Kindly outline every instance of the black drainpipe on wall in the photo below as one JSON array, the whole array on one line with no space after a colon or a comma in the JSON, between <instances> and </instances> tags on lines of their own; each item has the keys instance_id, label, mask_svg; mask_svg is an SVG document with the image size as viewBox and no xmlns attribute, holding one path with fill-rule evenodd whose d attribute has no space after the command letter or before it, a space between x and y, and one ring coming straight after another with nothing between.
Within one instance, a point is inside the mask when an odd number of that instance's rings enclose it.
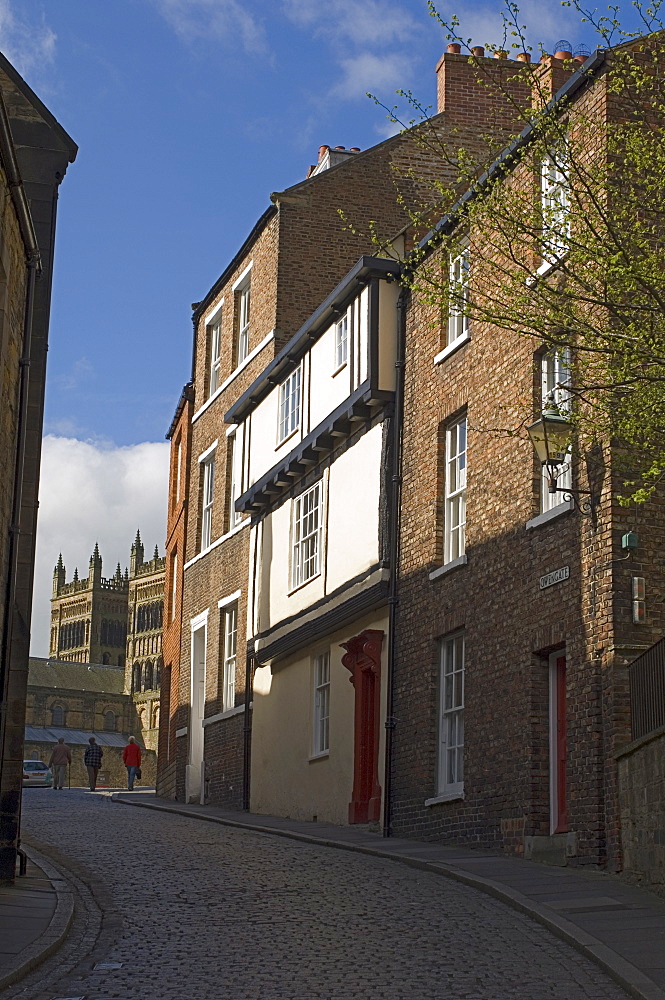
<instances>
[{"instance_id":1,"label":"black drainpipe on wall","mask_svg":"<svg viewBox=\"0 0 665 1000\"><path fill-rule=\"evenodd\" d=\"M404 396L406 309L407 289L402 287L397 304L397 336L395 370L395 401L393 417L393 429L389 529L389 560L390 570L389 593L389 637L386 688L387 701L385 726L386 732L385 751L383 837L392 837L392 775L394 732L396 725L394 714L394 674L395 670L399 571L400 538L401 467Z\"/></svg>"}]
</instances>

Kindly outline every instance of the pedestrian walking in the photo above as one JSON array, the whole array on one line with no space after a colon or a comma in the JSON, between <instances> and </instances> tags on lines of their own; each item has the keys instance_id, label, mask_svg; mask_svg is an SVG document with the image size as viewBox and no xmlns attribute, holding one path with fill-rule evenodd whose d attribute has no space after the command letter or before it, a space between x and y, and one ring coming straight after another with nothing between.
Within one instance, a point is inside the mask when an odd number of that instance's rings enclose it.
<instances>
[{"instance_id":1,"label":"pedestrian walking","mask_svg":"<svg viewBox=\"0 0 665 1000\"><path fill-rule=\"evenodd\" d=\"M86 750L84 756L84 761L88 774L90 791L96 791L96 786L97 776L102 762L103 752L100 746L98 746L94 737L89 737L89 746Z\"/></svg>"},{"instance_id":2,"label":"pedestrian walking","mask_svg":"<svg viewBox=\"0 0 665 1000\"><path fill-rule=\"evenodd\" d=\"M141 752L141 748L135 741L134 737L130 736L129 741L123 751L123 761L127 770L128 790L133 790L135 778L140 777Z\"/></svg>"},{"instance_id":3,"label":"pedestrian walking","mask_svg":"<svg viewBox=\"0 0 665 1000\"><path fill-rule=\"evenodd\" d=\"M72 756L69 747L65 745L64 738L59 738L58 742L52 750L48 765L53 770L53 789L62 789L64 786L64 782L68 766L71 762Z\"/></svg>"}]
</instances>

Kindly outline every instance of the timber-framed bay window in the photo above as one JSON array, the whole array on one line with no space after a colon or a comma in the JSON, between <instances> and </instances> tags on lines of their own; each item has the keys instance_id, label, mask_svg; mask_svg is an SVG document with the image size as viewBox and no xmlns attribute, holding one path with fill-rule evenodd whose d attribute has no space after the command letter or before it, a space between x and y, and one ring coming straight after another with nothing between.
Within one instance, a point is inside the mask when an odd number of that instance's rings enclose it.
<instances>
[{"instance_id":1,"label":"timber-framed bay window","mask_svg":"<svg viewBox=\"0 0 665 1000\"><path fill-rule=\"evenodd\" d=\"M466 491L467 471L467 415L448 425L446 429L444 486L444 564L452 562L465 554Z\"/></svg>"},{"instance_id":2,"label":"timber-framed bay window","mask_svg":"<svg viewBox=\"0 0 665 1000\"><path fill-rule=\"evenodd\" d=\"M449 301L447 331L447 346L451 346L463 338L467 338L469 331L469 318L467 314L467 307L469 292L470 251L468 244L458 247L457 251L451 254L449 268Z\"/></svg>"},{"instance_id":3,"label":"timber-framed bay window","mask_svg":"<svg viewBox=\"0 0 665 1000\"><path fill-rule=\"evenodd\" d=\"M314 659L313 669L314 673L313 680L313 756L326 754L329 750L330 683L330 655L328 650L317 655Z\"/></svg>"},{"instance_id":4,"label":"timber-framed bay window","mask_svg":"<svg viewBox=\"0 0 665 1000\"><path fill-rule=\"evenodd\" d=\"M553 265L567 253L570 243L570 199L569 160L566 142L563 140L550 148L541 164L541 187L542 237L542 255L546 265Z\"/></svg>"},{"instance_id":5,"label":"timber-framed bay window","mask_svg":"<svg viewBox=\"0 0 665 1000\"><path fill-rule=\"evenodd\" d=\"M200 549L202 551L210 547L212 540L212 522L214 493L216 442L199 460L202 483L201 534Z\"/></svg>"},{"instance_id":6,"label":"timber-framed bay window","mask_svg":"<svg viewBox=\"0 0 665 1000\"><path fill-rule=\"evenodd\" d=\"M570 391L571 371L571 352L569 347L550 348L540 356L541 382L541 410L554 409L563 416L569 415L571 410L571 395ZM541 469L541 512L546 512L564 503L564 493L559 491L552 494L549 489L550 471L546 465ZM560 490L570 489L572 485L572 449L568 448L567 460L557 468L557 485Z\"/></svg>"},{"instance_id":7,"label":"timber-framed bay window","mask_svg":"<svg viewBox=\"0 0 665 1000\"><path fill-rule=\"evenodd\" d=\"M437 786L437 796L445 798L462 797L464 789L464 689L465 641L463 632L449 637L441 640L439 644L439 736Z\"/></svg>"},{"instance_id":8,"label":"timber-framed bay window","mask_svg":"<svg viewBox=\"0 0 665 1000\"><path fill-rule=\"evenodd\" d=\"M301 398L302 370L300 365L280 384L279 393L278 436L278 445L289 437L300 427L301 411Z\"/></svg>"},{"instance_id":9,"label":"timber-framed bay window","mask_svg":"<svg viewBox=\"0 0 665 1000\"><path fill-rule=\"evenodd\" d=\"M318 482L294 500L292 510L292 549L291 572L291 589L295 589L320 574L322 538L323 484Z\"/></svg>"}]
</instances>

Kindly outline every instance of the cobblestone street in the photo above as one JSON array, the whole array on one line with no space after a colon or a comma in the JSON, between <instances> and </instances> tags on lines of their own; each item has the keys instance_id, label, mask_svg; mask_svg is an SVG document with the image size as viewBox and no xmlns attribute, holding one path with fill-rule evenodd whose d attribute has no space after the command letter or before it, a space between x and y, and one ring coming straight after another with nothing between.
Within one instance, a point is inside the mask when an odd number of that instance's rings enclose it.
<instances>
[{"instance_id":1,"label":"cobblestone street","mask_svg":"<svg viewBox=\"0 0 665 1000\"><path fill-rule=\"evenodd\" d=\"M347 1000L351 998L435 1000L623 1000L626 995L596 967L542 927L483 894L442 877L389 861L112 803L106 795L71 789L55 797L50 789L29 789L24 796L24 829L59 864L67 863L77 894L77 918L66 946L22 983L5 991L2 999L43 1000L84 996L86 1000L265 1000ZM118 969L93 969L96 963L122 963Z\"/></svg>"}]
</instances>

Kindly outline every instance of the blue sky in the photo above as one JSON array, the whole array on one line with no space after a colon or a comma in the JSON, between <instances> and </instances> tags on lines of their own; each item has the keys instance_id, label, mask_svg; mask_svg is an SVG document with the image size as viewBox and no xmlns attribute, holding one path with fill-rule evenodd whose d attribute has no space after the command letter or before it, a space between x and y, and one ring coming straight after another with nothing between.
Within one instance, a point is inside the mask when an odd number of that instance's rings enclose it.
<instances>
[{"instance_id":1,"label":"blue sky","mask_svg":"<svg viewBox=\"0 0 665 1000\"><path fill-rule=\"evenodd\" d=\"M83 575L96 540L110 575L118 559L125 567L137 525L149 550L164 543L167 448L164 438L182 387L191 373L191 303L201 299L267 206L271 194L303 179L321 144L367 147L391 134L385 113L364 95L370 90L392 105L397 87L411 89L426 105L435 102L435 64L447 42L422 0L154 0L0 0L0 47L79 145L80 151L61 188L48 369L44 452L33 627L33 654L46 655L51 572L61 550L70 576L76 564ZM572 13L556 0L527 0L522 11L548 49L560 38L593 44ZM477 44L500 43L499 4L466 4L462 33Z\"/></svg>"}]
</instances>

